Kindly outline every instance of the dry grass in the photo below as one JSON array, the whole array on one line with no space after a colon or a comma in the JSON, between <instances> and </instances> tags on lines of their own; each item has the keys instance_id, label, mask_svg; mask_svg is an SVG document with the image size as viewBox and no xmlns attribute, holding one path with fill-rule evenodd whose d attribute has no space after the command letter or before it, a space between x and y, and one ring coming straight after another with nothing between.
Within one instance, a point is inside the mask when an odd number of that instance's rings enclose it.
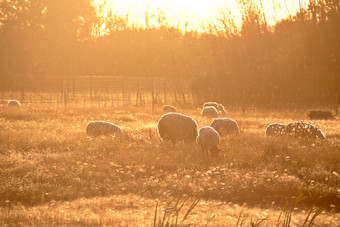
<instances>
[{"instance_id":1,"label":"dry grass","mask_svg":"<svg viewBox=\"0 0 340 227\"><path fill-rule=\"evenodd\" d=\"M141 225L152 223L157 199L162 204L177 195L189 194L202 200L190 216L188 223L219 225L235 225L242 210L242 219L249 224L256 219L260 220L262 212L266 212L270 220L266 220L263 224L271 226L276 221L281 207L300 189L306 197L298 206L293 223L302 223L308 209L314 205L325 208L327 212L318 217L318 223L324 225L339 223L340 153L340 120L319 120L312 123L321 129L329 139L325 142L318 141L305 143L289 140L265 139L264 130L268 123L279 122L286 123L298 120L307 120L304 112L277 113L273 112L229 112L228 117L235 119L241 128L241 135L222 138L221 147L223 151L218 158L203 159L199 148L195 145L167 144L160 141L156 128L158 119L162 116L161 107L158 112L140 108L102 108L37 106L16 109L0 107L0 205L0 220L2 225L23 223L32 224L46 223L55 224L61 223L105 225L137 223ZM85 135L85 127L90 120L106 120L121 126L126 133L120 137L110 137L90 138ZM212 119L199 117L200 110L193 109L180 111L195 118L200 128L211 123Z\"/></svg>"},{"instance_id":2,"label":"dry grass","mask_svg":"<svg viewBox=\"0 0 340 227\"><path fill-rule=\"evenodd\" d=\"M101 225L138 226L151 226L154 222L155 208L158 204L160 217L161 219L170 201L150 199L132 194L123 195L100 197L95 197L87 199L83 198L72 201L52 201L43 205L31 207L17 206L0 208L0 223L2 226L11 224L46 225L59 225L66 224L74 226L90 225L93 226ZM262 226L275 226L278 222L280 211L274 207L262 208L249 207L245 204L241 205L226 202L211 200L200 201L184 222L180 222L192 201L188 201L183 208L184 212L180 214L178 224L190 224L214 226L236 226L236 222L243 223L243 226L249 226L253 223L258 223L265 218ZM332 214L324 212L316 218L315 224L323 226L336 226L340 220L340 214ZM308 215L308 210L300 210L294 209L291 223L296 226L303 223Z\"/></svg>"}]
</instances>

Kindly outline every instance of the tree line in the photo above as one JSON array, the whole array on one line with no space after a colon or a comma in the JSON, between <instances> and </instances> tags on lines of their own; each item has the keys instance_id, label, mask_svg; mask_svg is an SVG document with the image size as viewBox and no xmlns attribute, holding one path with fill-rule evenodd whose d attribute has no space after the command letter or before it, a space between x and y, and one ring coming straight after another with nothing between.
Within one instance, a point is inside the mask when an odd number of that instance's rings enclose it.
<instances>
[{"instance_id":1,"label":"tree line","mask_svg":"<svg viewBox=\"0 0 340 227\"><path fill-rule=\"evenodd\" d=\"M207 33L198 33L194 31L183 31L178 28L169 26L161 12L155 17L159 26L152 26L147 23L145 29L129 25L129 15L123 16L111 14L105 18L99 17L90 0L37 0L33 1L12 0L0 2L0 90L16 90L29 89L28 85L32 80L49 81L49 78L58 77L63 78L74 75L102 75L152 77L163 77L171 81L185 81L190 87L198 103L213 100L232 105L250 105L268 107L272 106L309 105L337 105L340 93L340 2L336 0L311 0L307 8L301 8L297 14L279 22L271 27L267 26L263 10L251 1L241 1L243 25L237 30L228 10L222 11L217 19L225 26L217 29L217 24L210 23L207 27ZM45 83L45 90L56 85L55 83ZM147 13L145 17L146 22L151 18Z\"/></svg>"}]
</instances>

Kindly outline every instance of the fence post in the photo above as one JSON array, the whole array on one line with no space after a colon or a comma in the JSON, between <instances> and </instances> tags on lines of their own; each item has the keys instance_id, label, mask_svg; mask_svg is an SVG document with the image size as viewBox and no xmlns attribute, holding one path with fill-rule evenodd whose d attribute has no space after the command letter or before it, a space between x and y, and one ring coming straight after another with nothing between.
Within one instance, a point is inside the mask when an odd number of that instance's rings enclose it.
<instances>
[{"instance_id":1,"label":"fence post","mask_svg":"<svg viewBox=\"0 0 340 227\"><path fill-rule=\"evenodd\" d=\"M185 95L183 91L183 89L181 86L180 90L181 96L182 94L183 103L186 104L186 100Z\"/></svg>"},{"instance_id":2,"label":"fence post","mask_svg":"<svg viewBox=\"0 0 340 227\"><path fill-rule=\"evenodd\" d=\"M123 101L123 105L126 106L125 93L125 83L124 76L122 76L122 93Z\"/></svg>"},{"instance_id":3,"label":"fence post","mask_svg":"<svg viewBox=\"0 0 340 227\"><path fill-rule=\"evenodd\" d=\"M106 88L105 101L104 106L106 109L107 105L107 101L109 96L109 76L107 76L106 79Z\"/></svg>"},{"instance_id":4,"label":"fence post","mask_svg":"<svg viewBox=\"0 0 340 227\"><path fill-rule=\"evenodd\" d=\"M138 105L139 91L139 78L137 78L137 87L136 100L136 106L140 106Z\"/></svg>"},{"instance_id":5,"label":"fence post","mask_svg":"<svg viewBox=\"0 0 340 227\"><path fill-rule=\"evenodd\" d=\"M76 104L75 91L75 75L72 75L72 85L73 99L75 104Z\"/></svg>"},{"instance_id":6,"label":"fence post","mask_svg":"<svg viewBox=\"0 0 340 227\"><path fill-rule=\"evenodd\" d=\"M60 92L61 92L60 97L60 102L62 105L62 101L64 93L64 79L62 76L60 83L61 83Z\"/></svg>"},{"instance_id":7,"label":"fence post","mask_svg":"<svg viewBox=\"0 0 340 227\"><path fill-rule=\"evenodd\" d=\"M151 84L152 82L152 92L151 90L152 96L152 110L154 110L155 103L154 90L154 79L152 76L151 80L152 78Z\"/></svg>"},{"instance_id":8,"label":"fence post","mask_svg":"<svg viewBox=\"0 0 340 227\"><path fill-rule=\"evenodd\" d=\"M335 112L336 117L338 115L339 103L339 93L340 92L336 91L336 97Z\"/></svg>"},{"instance_id":9,"label":"fence post","mask_svg":"<svg viewBox=\"0 0 340 227\"><path fill-rule=\"evenodd\" d=\"M25 86L24 88L25 82L25 78L24 76L23 82L21 84L21 101L20 99L21 103L23 103L25 102Z\"/></svg>"},{"instance_id":10,"label":"fence post","mask_svg":"<svg viewBox=\"0 0 340 227\"><path fill-rule=\"evenodd\" d=\"M91 106L93 106L93 92L92 77L92 73L90 76L90 94L91 102Z\"/></svg>"},{"instance_id":11,"label":"fence post","mask_svg":"<svg viewBox=\"0 0 340 227\"><path fill-rule=\"evenodd\" d=\"M127 93L127 102L128 106L131 106L132 103L130 93Z\"/></svg>"},{"instance_id":12,"label":"fence post","mask_svg":"<svg viewBox=\"0 0 340 227\"><path fill-rule=\"evenodd\" d=\"M117 92L116 95L116 106L120 107L118 106L120 106L119 97L119 92Z\"/></svg>"},{"instance_id":13,"label":"fence post","mask_svg":"<svg viewBox=\"0 0 340 227\"><path fill-rule=\"evenodd\" d=\"M164 104L168 103L167 102L167 88L166 90L167 83L165 79L164 80Z\"/></svg>"},{"instance_id":14,"label":"fence post","mask_svg":"<svg viewBox=\"0 0 340 227\"><path fill-rule=\"evenodd\" d=\"M174 95L176 103L180 103L179 102L177 98L177 88L174 88Z\"/></svg>"},{"instance_id":15,"label":"fence post","mask_svg":"<svg viewBox=\"0 0 340 227\"><path fill-rule=\"evenodd\" d=\"M63 77L63 91L64 95L63 93L64 97L64 106L66 106L68 101L67 98L68 98L67 95L67 80L65 78L65 74Z\"/></svg>"},{"instance_id":16,"label":"fence post","mask_svg":"<svg viewBox=\"0 0 340 227\"><path fill-rule=\"evenodd\" d=\"M126 106L125 93L125 83L124 76L122 76L122 84L123 88L122 86L123 100L123 105Z\"/></svg>"},{"instance_id":17,"label":"fence post","mask_svg":"<svg viewBox=\"0 0 340 227\"><path fill-rule=\"evenodd\" d=\"M139 101L142 107L143 106L145 105L145 101L143 95L142 97L142 92L140 92L139 97Z\"/></svg>"}]
</instances>

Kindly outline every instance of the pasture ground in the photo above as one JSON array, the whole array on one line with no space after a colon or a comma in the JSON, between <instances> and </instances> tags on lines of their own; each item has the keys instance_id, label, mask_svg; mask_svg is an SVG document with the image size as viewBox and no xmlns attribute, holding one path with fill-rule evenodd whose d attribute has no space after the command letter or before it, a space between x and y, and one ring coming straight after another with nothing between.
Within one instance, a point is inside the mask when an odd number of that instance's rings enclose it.
<instances>
[{"instance_id":1,"label":"pasture ground","mask_svg":"<svg viewBox=\"0 0 340 227\"><path fill-rule=\"evenodd\" d=\"M277 225L281 208L298 193L302 193L304 199L296 204L292 204L292 224L303 224L309 212L314 206L326 209L316 218L315 223L325 226L333 226L340 223L339 209L340 205L340 119L312 121L327 135L328 141L298 141L283 139L265 139L264 130L269 123L277 122L286 123L299 120L309 122L305 112L270 112L266 111L228 112L227 116L237 121L241 131L241 135L223 137L220 146L222 151L217 158L204 158L197 145L169 144L160 141L157 131L157 121L162 116L161 107L156 112L144 108L122 107L117 108L57 107L40 105L20 108L0 107L0 226L33 224L60 225L66 224L75 225L153 225L156 208L159 219L166 208L172 207L177 197L184 203L183 209L178 215L180 224L212 225L248 225L259 223L264 226ZM125 132L123 136L91 138L86 136L85 129L88 122L94 120L104 120L120 125ZM179 112L193 117L200 127L209 125L213 119L200 117L200 109L184 109L178 108ZM184 222L180 222L191 203L199 201Z\"/></svg>"}]
</instances>

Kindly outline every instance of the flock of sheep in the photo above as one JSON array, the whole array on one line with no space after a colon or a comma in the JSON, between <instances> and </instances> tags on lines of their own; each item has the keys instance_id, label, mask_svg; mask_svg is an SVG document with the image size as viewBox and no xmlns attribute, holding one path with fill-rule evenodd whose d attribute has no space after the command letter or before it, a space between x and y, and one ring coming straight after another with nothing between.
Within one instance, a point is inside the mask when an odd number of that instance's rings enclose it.
<instances>
[{"instance_id":1,"label":"flock of sheep","mask_svg":"<svg viewBox=\"0 0 340 227\"><path fill-rule=\"evenodd\" d=\"M173 143L173 144L177 142L192 143L196 142L202 149L204 153L208 154L209 152L216 155L220 150L218 147L221 139L219 135L239 134L239 130L237 122L229 118L215 118L210 126L204 126L198 130L198 126L195 120L188 116L178 113L176 108L172 106L167 105L163 106L163 112L167 112L158 120L158 134L163 141L167 141ZM121 134L122 132L120 127L112 123L101 121L91 121L86 128L86 133L91 136L97 136L111 134ZM210 102L204 104L201 114L202 116L213 117L217 117L222 114L226 113L224 107L220 104L214 102Z\"/></svg>"},{"instance_id":2,"label":"flock of sheep","mask_svg":"<svg viewBox=\"0 0 340 227\"><path fill-rule=\"evenodd\" d=\"M214 102L206 102L203 106L200 116L214 118L210 126L205 126L199 129L195 120L191 117L178 113L176 108L174 106L164 105L162 109L165 114L158 120L158 134L163 141L168 141L172 143L181 142L188 143L192 143L196 142L202 149L205 154L211 153L212 155L216 155L221 150L218 147L222 136L234 134L239 134L239 128L237 123L235 120L228 118L219 118L219 117L227 114L222 104ZM283 136L302 139L327 139L320 129L313 125L301 122L293 122L286 125L279 123L275 123L269 124L265 130L266 137L278 137ZM103 121L91 121L86 128L86 132L89 136L114 135L118 135L123 133L122 129L115 124ZM8 100L8 107L20 107L21 105L19 101L15 100Z\"/></svg>"},{"instance_id":3,"label":"flock of sheep","mask_svg":"<svg viewBox=\"0 0 340 227\"><path fill-rule=\"evenodd\" d=\"M188 143L192 143L196 142L202 149L205 154L217 155L221 149L218 146L221 140L221 136L224 136L234 134L239 134L239 128L237 122L231 118L217 117L226 114L225 108L221 104L214 102L209 102L204 104L201 113L202 116L215 118L209 126L205 126L199 129L196 122L193 118L177 112L175 107L167 105L163 106L163 111L167 112L159 119L157 128L159 136L163 141L167 141L173 143L181 142ZM315 126L307 123L299 122L293 122L286 125L277 123L269 124L265 130L266 136L271 137L287 136L292 138L315 139L315 138L326 139L325 135ZM122 132L120 127L112 123L100 121L94 121L87 124L86 133L91 136L96 136L108 134L121 134Z\"/></svg>"}]
</instances>

